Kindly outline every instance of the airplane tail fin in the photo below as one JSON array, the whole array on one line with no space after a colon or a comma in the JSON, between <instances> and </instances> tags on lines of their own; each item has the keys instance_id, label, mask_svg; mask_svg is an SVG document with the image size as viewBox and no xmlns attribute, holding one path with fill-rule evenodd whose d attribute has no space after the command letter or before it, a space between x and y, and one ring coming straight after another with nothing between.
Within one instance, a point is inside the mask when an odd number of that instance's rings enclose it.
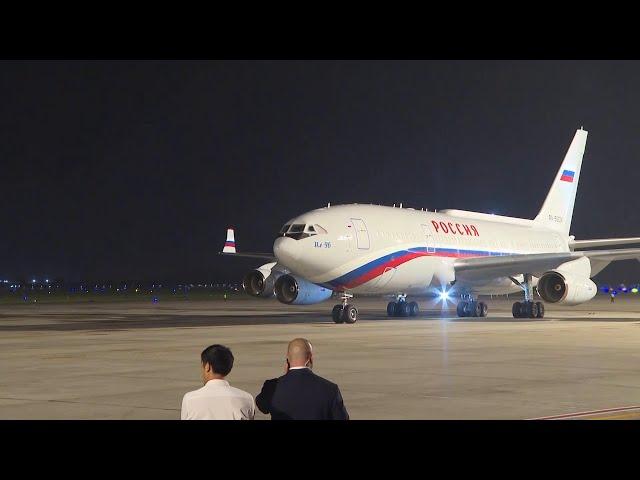
<instances>
[{"instance_id":1,"label":"airplane tail fin","mask_svg":"<svg viewBox=\"0 0 640 480\"><path fill-rule=\"evenodd\" d=\"M576 133L540 211L534 221L556 231L568 236L569 234L582 162L588 132L580 128Z\"/></svg>"},{"instance_id":2,"label":"airplane tail fin","mask_svg":"<svg viewBox=\"0 0 640 480\"><path fill-rule=\"evenodd\" d=\"M229 228L228 230L227 228L227 235L225 244L223 249L223 253L236 253L236 250L234 234L234 230L233 228Z\"/></svg>"}]
</instances>

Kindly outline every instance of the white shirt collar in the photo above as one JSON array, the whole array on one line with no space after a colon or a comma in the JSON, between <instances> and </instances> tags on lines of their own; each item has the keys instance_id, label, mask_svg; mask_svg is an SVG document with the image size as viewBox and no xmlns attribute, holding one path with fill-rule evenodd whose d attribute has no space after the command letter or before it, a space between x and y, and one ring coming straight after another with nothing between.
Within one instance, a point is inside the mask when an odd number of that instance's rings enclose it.
<instances>
[{"instance_id":1,"label":"white shirt collar","mask_svg":"<svg viewBox=\"0 0 640 480\"><path fill-rule=\"evenodd\" d=\"M230 385L229 382L223 379L213 379L206 382L205 386L228 386Z\"/></svg>"},{"instance_id":2,"label":"white shirt collar","mask_svg":"<svg viewBox=\"0 0 640 480\"><path fill-rule=\"evenodd\" d=\"M288 369L291 370L296 370L303 369L307 369L310 367L304 366L299 366L297 367L292 367Z\"/></svg>"}]
</instances>

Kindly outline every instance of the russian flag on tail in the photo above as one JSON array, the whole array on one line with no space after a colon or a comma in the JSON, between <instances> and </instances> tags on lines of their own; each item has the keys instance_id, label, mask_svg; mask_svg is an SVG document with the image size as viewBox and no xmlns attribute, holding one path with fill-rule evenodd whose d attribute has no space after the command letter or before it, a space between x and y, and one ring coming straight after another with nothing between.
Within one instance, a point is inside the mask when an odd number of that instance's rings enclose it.
<instances>
[{"instance_id":1,"label":"russian flag on tail","mask_svg":"<svg viewBox=\"0 0 640 480\"><path fill-rule=\"evenodd\" d=\"M225 245L223 249L223 253L236 253L236 249L234 235L234 231L231 227L227 231L227 235Z\"/></svg>"},{"instance_id":2,"label":"russian flag on tail","mask_svg":"<svg viewBox=\"0 0 640 480\"><path fill-rule=\"evenodd\" d=\"M562 174L560 179L561 181L565 181L571 183L573 182L574 178L574 171L566 170L564 170Z\"/></svg>"}]
</instances>

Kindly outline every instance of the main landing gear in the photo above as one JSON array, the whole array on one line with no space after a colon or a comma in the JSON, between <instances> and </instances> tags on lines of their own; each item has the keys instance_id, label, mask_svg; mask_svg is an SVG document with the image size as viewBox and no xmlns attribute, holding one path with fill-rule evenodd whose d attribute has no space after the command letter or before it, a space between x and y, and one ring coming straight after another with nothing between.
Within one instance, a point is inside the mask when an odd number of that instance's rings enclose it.
<instances>
[{"instance_id":1,"label":"main landing gear","mask_svg":"<svg viewBox=\"0 0 640 480\"><path fill-rule=\"evenodd\" d=\"M544 318L545 308L543 302L534 302L531 281L531 274L524 274L524 281L521 283L511 277L512 281L523 288L525 296L525 302L515 302L512 307L512 314L514 318Z\"/></svg>"},{"instance_id":2,"label":"main landing gear","mask_svg":"<svg viewBox=\"0 0 640 480\"><path fill-rule=\"evenodd\" d=\"M481 301L473 300L465 301L467 300L461 300L457 306L457 315L460 317L486 317L488 311L488 307L486 303Z\"/></svg>"},{"instance_id":3,"label":"main landing gear","mask_svg":"<svg viewBox=\"0 0 640 480\"><path fill-rule=\"evenodd\" d=\"M541 302L526 301L524 302L514 302L512 309L512 314L514 318L544 318L544 304Z\"/></svg>"},{"instance_id":4,"label":"main landing gear","mask_svg":"<svg viewBox=\"0 0 640 480\"><path fill-rule=\"evenodd\" d=\"M335 323L339 324L341 323L354 324L357 320L358 311L356 307L347 303L349 298L354 296L350 294L344 293L341 295L342 303L334 306L332 312L332 317Z\"/></svg>"},{"instance_id":5,"label":"main landing gear","mask_svg":"<svg viewBox=\"0 0 640 480\"><path fill-rule=\"evenodd\" d=\"M389 317L402 317L417 316L419 313L419 307L416 301L408 302L406 300L406 295L396 295L396 301L389 302L387 306L387 313Z\"/></svg>"}]
</instances>

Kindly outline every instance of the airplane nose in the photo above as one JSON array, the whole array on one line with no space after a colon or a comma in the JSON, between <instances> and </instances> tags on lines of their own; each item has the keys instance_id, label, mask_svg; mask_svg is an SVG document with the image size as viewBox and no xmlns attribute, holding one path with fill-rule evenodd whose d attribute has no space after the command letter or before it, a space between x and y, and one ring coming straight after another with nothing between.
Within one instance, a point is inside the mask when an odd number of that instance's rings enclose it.
<instances>
[{"instance_id":1,"label":"airplane nose","mask_svg":"<svg viewBox=\"0 0 640 480\"><path fill-rule=\"evenodd\" d=\"M299 260L301 254L299 241L286 237L280 237L275 240L273 248L274 253L279 263L291 269Z\"/></svg>"}]
</instances>

